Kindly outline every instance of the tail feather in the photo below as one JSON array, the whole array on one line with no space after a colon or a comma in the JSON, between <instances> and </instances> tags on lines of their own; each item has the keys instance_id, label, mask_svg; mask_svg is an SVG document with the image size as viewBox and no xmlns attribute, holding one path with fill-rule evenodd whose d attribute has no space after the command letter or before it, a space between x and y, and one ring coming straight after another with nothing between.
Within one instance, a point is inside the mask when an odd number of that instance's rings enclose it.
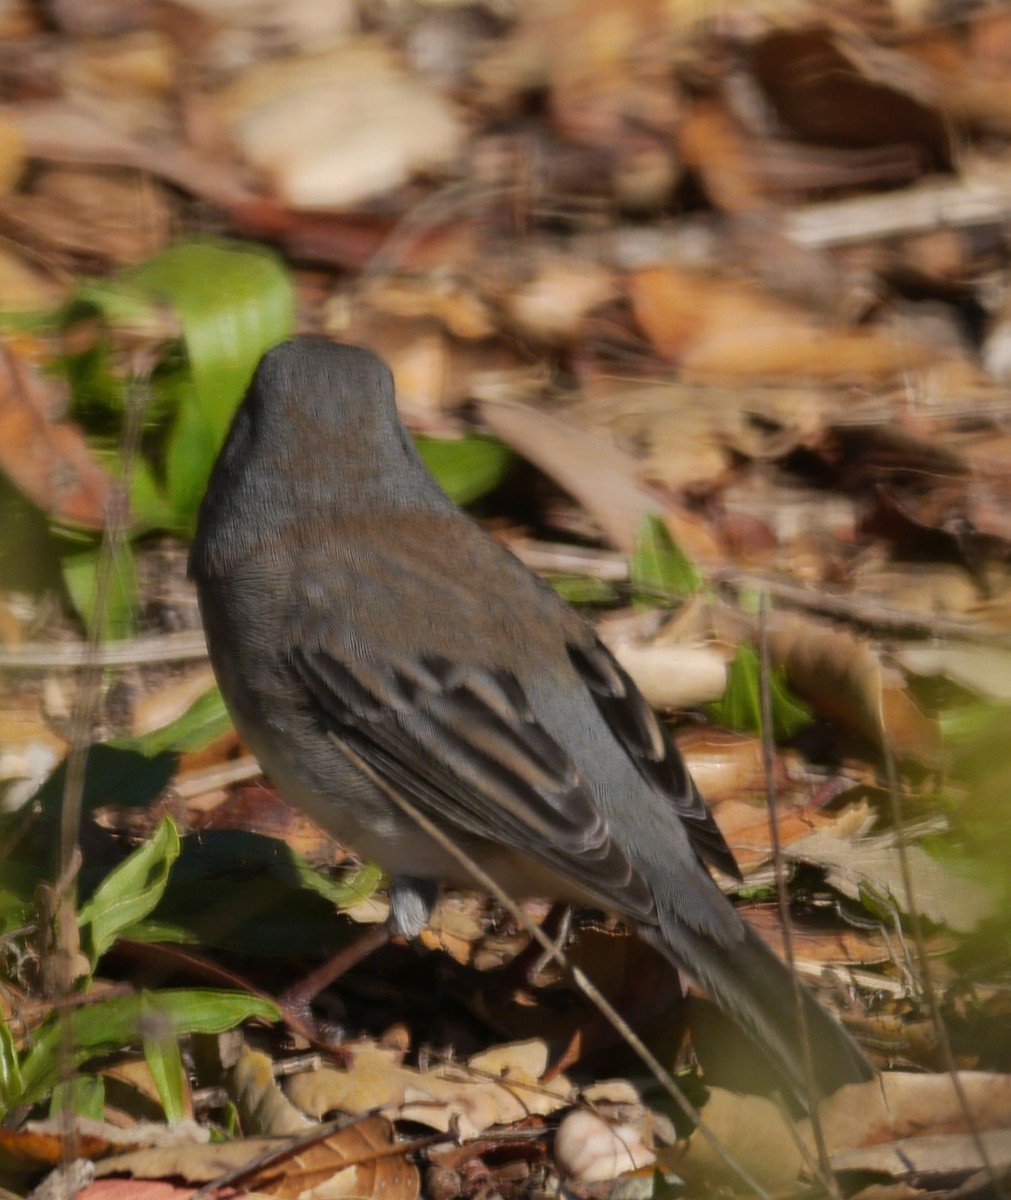
<instances>
[{"instance_id":1,"label":"tail feather","mask_svg":"<svg viewBox=\"0 0 1011 1200\"><path fill-rule=\"evenodd\" d=\"M872 1079L874 1071L850 1034L825 1010L806 987L802 987L803 1026L799 1020L792 973L751 928L742 922L742 940L729 948L679 927L672 936L651 938L668 957L689 972L723 1010L745 1030L769 1058L802 1106L807 1106L804 1060L804 1037L809 1041L816 1088L826 1096L845 1084Z\"/></svg>"}]
</instances>

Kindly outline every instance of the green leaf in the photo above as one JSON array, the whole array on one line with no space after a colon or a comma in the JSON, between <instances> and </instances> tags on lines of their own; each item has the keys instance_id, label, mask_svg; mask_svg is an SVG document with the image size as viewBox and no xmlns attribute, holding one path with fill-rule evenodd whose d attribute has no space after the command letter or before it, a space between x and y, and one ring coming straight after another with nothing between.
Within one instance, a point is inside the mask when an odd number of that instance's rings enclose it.
<instances>
[{"instance_id":1,"label":"green leaf","mask_svg":"<svg viewBox=\"0 0 1011 1200\"><path fill-rule=\"evenodd\" d=\"M581 604L585 605L606 606L615 604L621 598L618 590L609 582L585 576L562 574L549 574L544 578L560 596L570 604L577 605Z\"/></svg>"},{"instance_id":2,"label":"green leaf","mask_svg":"<svg viewBox=\"0 0 1011 1200\"><path fill-rule=\"evenodd\" d=\"M334 880L312 868L281 840L242 830L207 830L183 841L182 852L173 869L164 898L150 918L130 927L123 935L135 940L212 945L245 954L286 956L313 953L322 942L331 943L343 934L342 926L334 920L334 908L344 909L370 896L382 875L375 867L360 868Z\"/></svg>"},{"instance_id":3,"label":"green leaf","mask_svg":"<svg viewBox=\"0 0 1011 1200\"><path fill-rule=\"evenodd\" d=\"M122 542L112 550L114 558L108 587L102 611L101 632L104 639L130 637L134 632L134 616L137 606L137 581L133 552L128 543ZM91 634L95 633L100 614L98 608L98 572L101 550L97 545L83 550L76 550L63 556L61 563L64 581L75 608Z\"/></svg>"},{"instance_id":4,"label":"green leaf","mask_svg":"<svg viewBox=\"0 0 1011 1200\"><path fill-rule=\"evenodd\" d=\"M415 445L423 461L452 500L457 504L466 505L492 490L500 484L514 459L512 451L498 440L482 435L473 435L459 439L437 439L420 436L415 439Z\"/></svg>"},{"instance_id":5,"label":"green leaf","mask_svg":"<svg viewBox=\"0 0 1011 1200\"><path fill-rule=\"evenodd\" d=\"M237 405L263 352L291 334L294 318L294 295L288 271L279 257L263 247L221 241L197 240L180 244L109 281L92 281L79 287L74 301L65 312L65 321L87 311L99 311L111 327L172 339L183 351L166 357L151 379L157 410L175 413L164 449L165 493L172 519L164 523L176 532L191 532L207 478ZM164 514L154 501L162 496L141 474L134 498L144 526Z\"/></svg>"},{"instance_id":6,"label":"green leaf","mask_svg":"<svg viewBox=\"0 0 1011 1200\"><path fill-rule=\"evenodd\" d=\"M110 744L96 744L89 748L86 766L82 804L85 812L110 804L138 806L146 806L156 799L167 787L175 772L177 757L171 754L144 755L130 748L120 748ZM37 794L37 800L45 814L51 817L58 817L61 807L66 774L65 759L49 777Z\"/></svg>"},{"instance_id":7,"label":"green leaf","mask_svg":"<svg viewBox=\"0 0 1011 1200\"><path fill-rule=\"evenodd\" d=\"M66 1113L102 1121L104 1116L105 1094L105 1084L101 1076L86 1074L77 1074L73 1078L59 1083L53 1088L49 1108L49 1117L54 1117L62 1113Z\"/></svg>"},{"instance_id":8,"label":"green leaf","mask_svg":"<svg viewBox=\"0 0 1011 1200\"><path fill-rule=\"evenodd\" d=\"M143 1040L142 1021L156 1016L175 1037L193 1033L219 1034L253 1017L275 1022L278 1018L277 1005L263 999L234 992L192 989L165 990L154 993L112 998L55 1013L44 1022L31 1049L21 1063L21 1088L14 1103L32 1103L44 1097L58 1081L61 1071L122 1050Z\"/></svg>"},{"instance_id":9,"label":"green leaf","mask_svg":"<svg viewBox=\"0 0 1011 1200\"><path fill-rule=\"evenodd\" d=\"M17 1102L24 1089L24 1084L13 1037L5 1021L0 1017L0 1109L4 1115Z\"/></svg>"},{"instance_id":10,"label":"green leaf","mask_svg":"<svg viewBox=\"0 0 1011 1200\"><path fill-rule=\"evenodd\" d=\"M667 600L675 600L696 594L704 581L694 565L678 547L664 522L657 515L647 514L640 522L630 563L630 580L634 592L639 594L635 602L637 607L655 607Z\"/></svg>"},{"instance_id":11,"label":"green leaf","mask_svg":"<svg viewBox=\"0 0 1011 1200\"><path fill-rule=\"evenodd\" d=\"M214 685L195 701L185 713L162 728L140 737L116 739L106 744L124 750L128 750L151 756L167 753L191 753L201 750L228 731L232 724L219 689Z\"/></svg>"},{"instance_id":12,"label":"green leaf","mask_svg":"<svg viewBox=\"0 0 1011 1200\"><path fill-rule=\"evenodd\" d=\"M738 648L730 665L725 693L720 701L706 706L707 712L714 721L738 732L760 733L762 729L760 678L760 665L757 653L748 645L742 644ZM780 668L772 670L770 682L774 739L779 740L788 738L813 720L809 710L788 689L785 672Z\"/></svg>"},{"instance_id":13,"label":"green leaf","mask_svg":"<svg viewBox=\"0 0 1011 1200\"><path fill-rule=\"evenodd\" d=\"M176 1123L186 1118L185 1087L185 1078L182 1058L176 1033L171 1027L158 1005L157 996L145 992L141 997L141 1010L144 1034L143 1039L143 1052L169 1123Z\"/></svg>"},{"instance_id":14,"label":"green leaf","mask_svg":"<svg viewBox=\"0 0 1011 1200\"><path fill-rule=\"evenodd\" d=\"M170 817L164 817L153 836L111 871L89 900L80 909L78 919L92 968L125 928L147 916L154 909L164 892L172 865L180 851L179 831Z\"/></svg>"}]
</instances>

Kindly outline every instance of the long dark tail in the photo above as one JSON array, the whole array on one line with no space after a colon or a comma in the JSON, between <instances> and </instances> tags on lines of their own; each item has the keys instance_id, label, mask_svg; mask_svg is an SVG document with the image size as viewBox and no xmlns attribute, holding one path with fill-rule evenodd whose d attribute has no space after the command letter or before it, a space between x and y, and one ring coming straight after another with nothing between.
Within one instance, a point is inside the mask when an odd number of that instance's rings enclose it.
<instances>
[{"instance_id":1,"label":"long dark tail","mask_svg":"<svg viewBox=\"0 0 1011 1200\"><path fill-rule=\"evenodd\" d=\"M720 945L681 925L672 930L669 939L655 933L649 939L695 978L717 1004L747 1032L770 1059L801 1105L807 1106L807 1090L804 1079L803 1036L809 1038L815 1083L820 1093L827 1096L845 1084L872 1079L874 1071L850 1034L825 1010L807 989L802 987L804 1026L801 1030L791 972L751 928L742 922L742 936L732 946Z\"/></svg>"}]
</instances>

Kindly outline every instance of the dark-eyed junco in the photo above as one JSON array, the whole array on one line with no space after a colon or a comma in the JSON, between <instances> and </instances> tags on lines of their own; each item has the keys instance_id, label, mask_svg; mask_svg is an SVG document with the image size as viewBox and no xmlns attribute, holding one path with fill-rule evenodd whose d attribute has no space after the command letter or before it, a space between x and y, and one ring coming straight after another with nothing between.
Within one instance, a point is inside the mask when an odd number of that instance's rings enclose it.
<instances>
[{"instance_id":1,"label":"dark-eyed junco","mask_svg":"<svg viewBox=\"0 0 1011 1200\"><path fill-rule=\"evenodd\" d=\"M392 801L387 789L406 797L513 896L544 895L620 914L689 974L770 1053L795 1084L802 1064L792 977L718 889L704 863L736 873L734 860L662 724L592 629L549 588L451 502L427 471L397 415L391 373L366 349L301 337L271 349L262 359L210 478L191 558L214 669L236 726L283 794L390 874L392 924L403 933L417 934L426 919L437 881L473 887L457 862ZM871 1076L867 1061L844 1030L805 992L804 1002L818 1085L824 1091Z\"/></svg>"}]
</instances>

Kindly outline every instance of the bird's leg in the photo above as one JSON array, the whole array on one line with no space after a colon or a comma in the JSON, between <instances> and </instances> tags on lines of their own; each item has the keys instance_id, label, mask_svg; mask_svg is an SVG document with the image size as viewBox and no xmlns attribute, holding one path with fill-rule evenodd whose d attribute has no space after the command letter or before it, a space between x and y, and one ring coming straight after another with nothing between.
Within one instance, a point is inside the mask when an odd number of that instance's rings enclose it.
<instances>
[{"instance_id":1,"label":"bird's leg","mask_svg":"<svg viewBox=\"0 0 1011 1200\"><path fill-rule=\"evenodd\" d=\"M385 924L373 926L290 987L278 999L279 1004L298 1021L310 1028L318 1028L310 1010L311 1001L323 990L361 961L386 944L390 938L390 928Z\"/></svg>"}]
</instances>

